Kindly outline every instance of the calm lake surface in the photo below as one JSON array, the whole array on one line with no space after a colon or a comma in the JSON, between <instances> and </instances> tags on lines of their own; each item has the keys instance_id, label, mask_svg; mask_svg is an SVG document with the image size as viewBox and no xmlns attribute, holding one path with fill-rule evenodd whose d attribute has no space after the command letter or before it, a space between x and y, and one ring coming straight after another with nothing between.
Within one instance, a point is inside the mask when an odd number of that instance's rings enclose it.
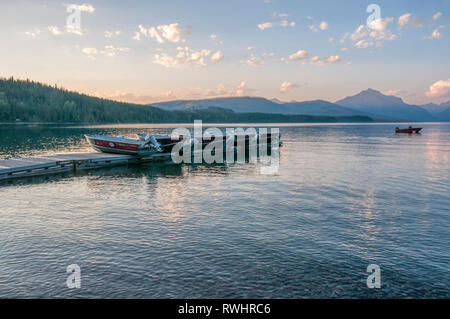
<instances>
[{"instance_id":1,"label":"calm lake surface","mask_svg":"<svg viewBox=\"0 0 450 319\"><path fill-rule=\"evenodd\" d=\"M395 124L299 125L279 126L284 144L281 150L279 172L274 175L260 175L261 163L178 165L165 163L115 168L0 183L0 297L203 298L285 298L450 297L450 124L420 124L424 129L422 135L394 135ZM104 134L127 135L139 132L170 133L172 125L134 125L81 127L48 125L0 125L0 159L64 152L90 151L82 134ZM366 285L368 264L378 264L381 269L381 289L369 289ZM81 266L81 289L68 289L66 267L72 264Z\"/></svg>"}]
</instances>

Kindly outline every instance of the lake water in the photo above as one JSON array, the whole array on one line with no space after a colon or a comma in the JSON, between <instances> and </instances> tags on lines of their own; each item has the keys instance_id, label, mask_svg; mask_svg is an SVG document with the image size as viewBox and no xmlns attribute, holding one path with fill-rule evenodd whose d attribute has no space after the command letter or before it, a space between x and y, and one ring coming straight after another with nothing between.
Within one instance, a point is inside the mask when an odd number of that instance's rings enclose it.
<instances>
[{"instance_id":1,"label":"lake water","mask_svg":"<svg viewBox=\"0 0 450 319\"><path fill-rule=\"evenodd\" d=\"M283 298L450 297L450 124L420 124L424 129L422 135L395 135L395 124L351 125L300 125L279 126L284 144L281 150L279 172L274 175L260 175L260 163L179 165L165 163L115 168L0 183L0 297L205 298ZM41 154L89 150L82 134L106 134L125 135L139 132L168 133L171 126L163 125L77 127L42 125L0 125L0 159ZM381 270L381 289L369 289L366 285L368 264L378 264ZM68 289L66 267L75 263L81 267L81 289Z\"/></svg>"}]
</instances>

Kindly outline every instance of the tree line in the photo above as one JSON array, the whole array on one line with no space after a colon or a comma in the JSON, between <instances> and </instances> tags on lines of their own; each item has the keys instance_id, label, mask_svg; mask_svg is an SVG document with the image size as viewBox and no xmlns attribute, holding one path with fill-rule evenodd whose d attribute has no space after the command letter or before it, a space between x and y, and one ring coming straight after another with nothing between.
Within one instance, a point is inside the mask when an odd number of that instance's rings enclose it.
<instances>
[{"instance_id":1,"label":"tree line","mask_svg":"<svg viewBox=\"0 0 450 319\"><path fill-rule=\"evenodd\" d=\"M56 86L52 86L29 80L17 80L12 78L0 78L0 122L20 122L61 123L188 123L198 120L211 123L226 123L249 122L259 123L278 122L360 122L372 121L369 117L359 116L342 117L322 116L292 115L256 113L236 113L230 110L220 108L194 109L179 111L167 111L156 107L115 101L90 96L70 91Z\"/></svg>"}]
</instances>

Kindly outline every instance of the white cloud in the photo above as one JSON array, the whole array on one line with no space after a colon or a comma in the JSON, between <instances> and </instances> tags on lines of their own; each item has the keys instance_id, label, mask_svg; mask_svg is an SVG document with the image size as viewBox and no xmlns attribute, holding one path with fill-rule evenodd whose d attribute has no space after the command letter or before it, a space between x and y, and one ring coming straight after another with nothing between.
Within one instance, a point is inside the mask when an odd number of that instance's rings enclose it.
<instances>
[{"instance_id":1,"label":"white cloud","mask_svg":"<svg viewBox=\"0 0 450 319\"><path fill-rule=\"evenodd\" d=\"M80 36L84 34L84 33L83 29L73 26L66 26L65 31L68 33L79 35L80 35Z\"/></svg>"},{"instance_id":2,"label":"white cloud","mask_svg":"<svg viewBox=\"0 0 450 319\"><path fill-rule=\"evenodd\" d=\"M319 28L323 31L327 30L328 28L328 23L326 21L322 21L319 26Z\"/></svg>"},{"instance_id":3,"label":"white cloud","mask_svg":"<svg viewBox=\"0 0 450 319\"><path fill-rule=\"evenodd\" d=\"M290 26L291 27L295 27L296 23L292 21L290 23L288 20L284 19L278 22L267 22L259 24L256 26L261 30L263 30L275 27L277 26L286 27Z\"/></svg>"},{"instance_id":4,"label":"white cloud","mask_svg":"<svg viewBox=\"0 0 450 319\"><path fill-rule=\"evenodd\" d=\"M217 35L216 34L212 34L211 33L210 38L213 40L217 39Z\"/></svg>"},{"instance_id":5,"label":"white cloud","mask_svg":"<svg viewBox=\"0 0 450 319\"><path fill-rule=\"evenodd\" d=\"M40 34L40 30L36 28L35 29L24 32L25 35L32 38L33 39L34 39Z\"/></svg>"},{"instance_id":6,"label":"white cloud","mask_svg":"<svg viewBox=\"0 0 450 319\"><path fill-rule=\"evenodd\" d=\"M316 56L310 59L310 64L321 66L327 64L333 64L338 62L342 60L340 58L337 54L336 56L328 56L320 58L321 57Z\"/></svg>"},{"instance_id":7,"label":"white cloud","mask_svg":"<svg viewBox=\"0 0 450 319\"><path fill-rule=\"evenodd\" d=\"M386 95L396 96L400 96L401 92L403 91L401 90L395 90L391 89L385 92Z\"/></svg>"},{"instance_id":8,"label":"white cloud","mask_svg":"<svg viewBox=\"0 0 450 319\"><path fill-rule=\"evenodd\" d=\"M374 46L373 39L379 41L379 45L377 42L377 47L380 48L382 47L382 41L391 41L397 38L397 35L393 34L388 28L388 25L395 19L391 18L387 18L381 19L381 18L372 21L369 26L361 25L352 33L350 37L356 47L361 49L365 49ZM405 22L406 18L403 18L401 23Z\"/></svg>"},{"instance_id":9,"label":"white cloud","mask_svg":"<svg viewBox=\"0 0 450 319\"><path fill-rule=\"evenodd\" d=\"M211 50L202 49L204 50L195 50L188 47L177 47L177 54L173 56L163 52L154 55L153 63L161 65L168 68L186 68L192 65L199 67L203 67L207 66L206 60L209 56L212 62L220 62L223 58L223 54L221 51L217 51L213 54Z\"/></svg>"},{"instance_id":10,"label":"white cloud","mask_svg":"<svg viewBox=\"0 0 450 319\"><path fill-rule=\"evenodd\" d=\"M430 98L437 98L450 99L450 79L446 80L441 80L434 83L429 87L429 91L427 93L426 91L426 96Z\"/></svg>"},{"instance_id":11,"label":"white cloud","mask_svg":"<svg viewBox=\"0 0 450 319\"><path fill-rule=\"evenodd\" d=\"M348 48L344 47L345 48L341 48L341 51L346 52L344 51L348 51Z\"/></svg>"},{"instance_id":12,"label":"white cloud","mask_svg":"<svg viewBox=\"0 0 450 319\"><path fill-rule=\"evenodd\" d=\"M318 27L315 25L314 24L308 25L308 28L313 32L318 32L319 30L319 29L323 31L327 30L328 28L328 23L326 21L322 21L319 25L319 27Z\"/></svg>"},{"instance_id":13,"label":"white cloud","mask_svg":"<svg viewBox=\"0 0 450 319\"><path fill-rule=\"evenodd\" d=\"M117 53L122 52L129 52L130 50L129 48L125 47L115 47L110 45L104 47L104 50L101 50L100 53L108 57L112 57L116 56Z\"/></svg>"},{"instance_id":14,"label":"white cloud","mask_svg":"<svg viewBox=\"0 0 450 319\"><path fill-rule=\"evenodd\" d=\"M49 26L47 29L54 35L59 35L63 34L63 31L61 30L56 26Z\"/></svg>"},{"instance_id":15,"label":"white cloud","mask_svg":"<svg viewBox=\"0 0 450 319\"><path fill-rule=\"evenodd\" d=\"M254 67L260 67L264 65L265 63L265 59L266 55L264 54L260 57L259 57L252 53L248 59L244 62L249 66Z\"/></svg>"},{"instance_id":16,"label":"white cloud","mask_svg":"<svg viewBox=\"0 0 450 319\"><path fill-rule=\"evenodd\" d=\"M376 32L386 32L388 27L389 23L393 21L393 18L391 17L389 18L381 18L371 21L369 25L372 30Z\"/></svg>"},{"instance_id":17,"label":"white cloud","mask_svg":"<svg viewBox=\"0 0 450 319\"><path fill-rule=\"evenodd\" d=\"M264 22L266 23L258 24L258 28L261 30L263 30L274 27L275 25L274 23L268 22Z\"/></svg>"},{"instance_id":18,"label":"white cloud","mask_svg":"<svg viewBox=\"0 0 450 319\"><path fill-rule=\"evenodd\" d=\"M141 38L141 36L146 37L153 38L159 43L164 43L166 40L172 42L177 43L183 40L182 39L183 31L181 27L178 23L174 23L167 25L161 25L154 27L146 28L140 24L138 27L139 31L135 32L133 39L139 41ZM186 27L186 34L190 34L190 27Z\"/></svg>"},{"instance_id":19,"label":"white cloud","mask_svg":"<svg viewBox=\"0 0 450 319\"><path fill-rule=\"evenodd\" d=\"M99 50L95 48L91 47L86 47L81 50L82 52L83 53L91 57L93 57L99 55L103 55L107 57L114 57L120 52L126 52L130 51L130 49L126 47L116 47L109 45L102 48L104 49Z\"/></svg>"},{"instance_id":20,"label":"white cloud","mask_svg":"<svg viewBox=\"0 0 450 319\"><path fill-rule=\"evenodd\" d=\"M362 38L366 37L368 35L366 27L364 25L360 25L351 35L351 39L354 41L355 41Z\"/></svg>"},{"instance_id":21,"label":"white cloud","mask_svg":"<svg viewBox=\"0 0 450 319\"><path fill-rule=\"evenodd\" d=\"M290 91L294 88L299 87L299 85L295 83L292 83L288 81L286 81L281 84L280 91L282 93L286 93Z\"/></svg>"},{"instance_id":22,"label":"white cloud","mask_svg":"<svg viewBox=\"0 0 450 319\"><path fill-rule=\"evenodd\" d=\"M82 49L82 52L87 55L92 55L97 54L98 50L96 48L86 47Z\"/></svg>"},{"instance_id":23,"label":"white cloud","mask_svg":"<svg viewBox=\"0 0 450 319\"><path fill-rule=\"evenodd\" d=\"M83 12L86 12L91 14L94 13L95 9L95 7L93 5L84 3L80 5L73 4L69 4L65 5L67 9L68 8L71 8L78 7L79 10Z\"/></svg>"},{"instance_id":24,"label":"white cloud","mask_svg":"<svg viewBox=\"0 0 450 319\"><path fill-rule=\"evenodd\" d=\"M307 27L313 32L317 32L318 30L316 26L312 24Z\"/></svg>"},{"instance_id":25,"label":"white cloud","mask_svg":"<svg viewBox=\"0 0 450 319\"><path fill-rule=\"evenodd\" d=\"M355 43L355 47L359 49L365 49L373 46L373 42L370 42L366 40L363 39Z\"/></svg>"},{"instance_id":26,"label":"white cloud","mask_svg":"<svg viewBox=\"0 0 450 319\"><path fill-rule=\"evenodd\" d=\"M254 90L247 87L247 83L244 81L242 81L236 88L234 95L242 97L243 96L247 96L253 93Z\"/></svg>"},{"instance_id":27,"label":"white cloud","mask_svg":"<svg viewBox=\"0 0 450 319\"><path fill-rule=\"evenodd\" d=\"M216 62L216 63L221 61L222 60L224 56L222 52L219 50L220 51L216 51L213 55L212 53L211 60L212 62Z\"/></svg>"},{"instance_id":28,"label":"white cloud","mask_svg":"<svg viewBox=\"0 0 450 319\"><path fill-rule=\"evenodd\" d=\"M409 21L411 17L411 13L407 13L402 15L398 18L398 22L397 22L400 27L403 27L409 24Z\"/></svg>"},{"instance_id":29,"label":"white cloud","mask_svg":"<svg viewBox=\"0 0 450 319\"><path fill-rule=\"evenodd\" d=\"M347 31L339 41L340 43L344 43L347 37L350 36L350 33L348 32Z\"/></svg>"},{"instance_id":30,"label":"white cloud","mask_svg":"<svg viewBox=\"0 0 450 319\"><path fill-rule=\"evenodd\" d=\"M140 41L141 39L141 33L139 32L135 32L133 37L133 41L134 40Z\"/></svg>"},{"instance_id":31,"label":"white cloud","mask_svg":"<svg viewBox=\"0 0 450 319\"><path fill-rule=\"evenodd\" d=\"M307 51L305 50L300 50L295 53L289 56L289 59L292 60L296 60L301 61L307 59L309 55Z\"/></svg>"},{"instance_id":32,"label":"white cloud","mask_svg":"<svg viewBox=\"0 0 450 319\"><path fill-rule=\"evenodd\" d=\"M435 21L441 17L442 15L442 13L440 12L438 12L434 14L432 19L434 20L432 21Z\"/></svg>"},{"instance_id":33,"label":"white cloud","mask_svg":"<svg viewBox=\"0 0 450 319\"><path fill-rule=\"evenodd\" d=\"M421 27L425 24L431 24L431 22L424 22L422 21L417 17L412 18L411 12L406 14L404 14L398 18L398 22L397 22L400 28L402 28L406 26ZM438 15L436 19L439 18L439 15ZM433 15L433 19L434 21L434 17Z\"/></svg>"},{"instance_id":34,"label":"white cloud","mask_svg":"<svg viewBox=\"0 0 450 319\"><path fill-rule=\"evenodd\" d=\"M162 34L162 37L172 42L179 42L181 38L181 35L182 31L180 26L177 22L169 25L161 25L157 27L158 31Z\"/></svg>"},{"instance_id":35,"label":"white cloud","mask_svg":"<svg viewBox=\"0 0 450 319\"><path fill-rule=\"evenodd\" d=\"M429 38L432 39L438 39L442 37L441 33L437 30L439 29L435 29L432 33Z\"/></svg>"},{"instance_id":36,"label":"white cloud","mask_svg":"<svg viewBox=\"0 0 450 319\"><path fill-rule=\"evenodd\" d=\"M119 30L115 31L110 31L106 30L104 33L105 37L108 38L112 38L113 36L117 36L122 34L122 31Z\"/></svg>"},{"instance_id":37,"label":"white cloud","mask_svg":"<svg viewBox=\"0 0 450 319\"><path fill-rule=\"evenodd\" d=\"M81 11L85 12L92 13L96 10L95 9L91 4L81 4L83 5L79 5L78 7L80 10Z\"/></svg>"}]
</instances>

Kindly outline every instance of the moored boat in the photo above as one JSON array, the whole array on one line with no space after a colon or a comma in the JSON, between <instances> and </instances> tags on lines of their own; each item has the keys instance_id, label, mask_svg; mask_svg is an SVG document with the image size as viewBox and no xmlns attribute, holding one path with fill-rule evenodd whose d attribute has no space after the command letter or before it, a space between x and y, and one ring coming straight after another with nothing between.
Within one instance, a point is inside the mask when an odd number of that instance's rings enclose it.
<instances>
[{"instance_id":1,"label":"moored boat","mask_svg":"<svg viewBox=\"0 0 450 319\"><path fill-rule=\"evenodd\" d=\"M417 133L421 133L419 132L423 129L421 128L414 128L410 126L410 127L403 129L399 129L401 128L396 127L396 133L406 133L410 134Z\"/></svg>"},{"instance_id":2,"label":"moored boat","mask_svg":"<svg viewBox=\"0 0 450 319\"><path fill-rule=\"evenodd\" d=\"M86 138L91 147L100 152L121 154L134 155L148 155L156 153L170 152L173 146L181 140L172 140L170 136L166 135L137 134L138 139L132 139L121 136L115 137L105 136L85 135Z\"/></svg>"}]
</instances>

